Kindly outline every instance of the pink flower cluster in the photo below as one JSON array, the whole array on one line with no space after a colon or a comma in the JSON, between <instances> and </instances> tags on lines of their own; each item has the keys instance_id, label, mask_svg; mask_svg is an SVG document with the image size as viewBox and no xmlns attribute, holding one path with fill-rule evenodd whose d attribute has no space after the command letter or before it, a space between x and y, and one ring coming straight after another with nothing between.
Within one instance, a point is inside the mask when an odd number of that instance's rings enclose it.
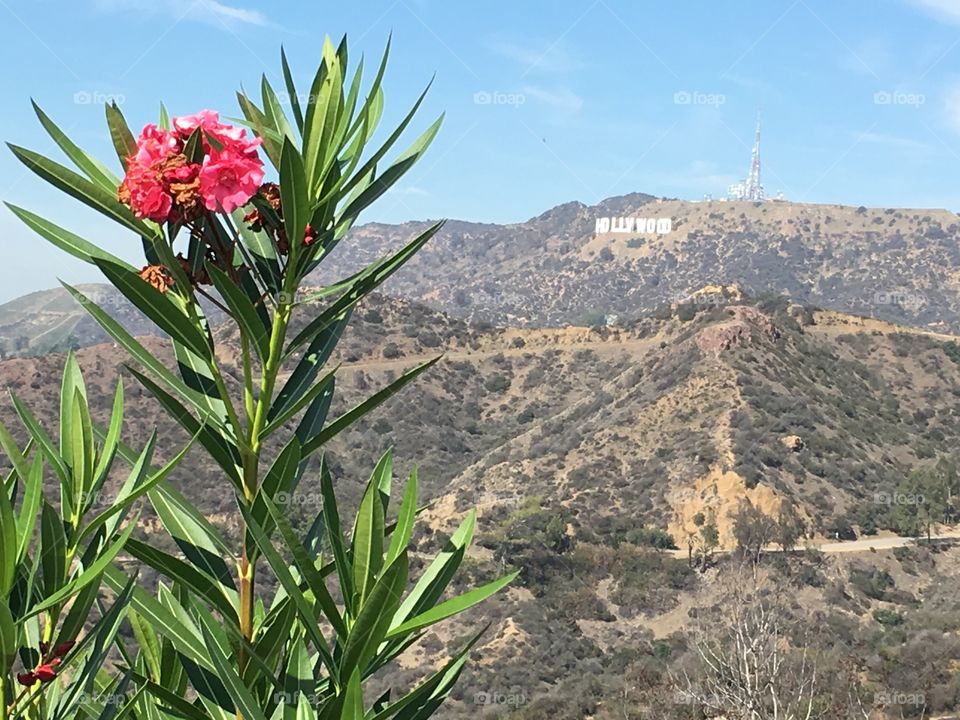
<instances>
[{"instance_id":1,"label":"pink flower cluster","mask_svg":"<svg viewBox=\"0 0 960 720\"><path fill-rule=\"evenodd\" d=\"M127 171L118 191L119 200L130 206L136 216L159 222L193 220L205 210L213 212L230 212L247 203L264 181L263 164L256 151L262 140L258 138L247 138L245 129L221 123L217 112L205 110L195 115L173 118L173 130L163 130L152 124L144 128L137 142L137 149L127 160ZM197 163L186 157L184 151L188 139L199 127L203 152L202 162Z\"/></svg>"}]
</instances>

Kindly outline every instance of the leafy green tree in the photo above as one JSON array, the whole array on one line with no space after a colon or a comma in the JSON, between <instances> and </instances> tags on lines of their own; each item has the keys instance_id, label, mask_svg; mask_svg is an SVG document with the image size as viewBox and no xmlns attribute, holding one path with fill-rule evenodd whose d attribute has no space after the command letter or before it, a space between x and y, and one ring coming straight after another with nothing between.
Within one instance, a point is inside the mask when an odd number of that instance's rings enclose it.
<instances>
[{"instance_id":1,"label":"leafy green tree","mask_svg":"<svg viewBox=\"0 0 960 720\"><path fill-rule=\"evenodd\" d=\"M706 568L714 550L719 546L719 532L714 520L712 519L700 528L700 532L702 545L702 566Z\"/></svg>"},{"instance_id":2,"label":"leafy green tree","mask_svg":"<svg viewBox=\"0 0 960 720\"><path fill-rule=\"evenodd\" d=\"M798 540L804 535L806 526L795 505L789 502L783 502L777 518L777 533L776 542L785 553L794 549Z\"/></svg>"},{"instance_id":3,"label":"leafy green tree","mask_svg":"<svg viewBox=\"0 0 960 720\"><path fill-rule=\"evenodd\" d=\"M933 527L938 523L943 522L947 512L949 491L945 475L933 468L923 468L914 471L898 485L897 489L890 498L892 522L901 534L919 537L926 535L929 540L932 536Z\"/></svg>"},{"instance_id":4,"label":"leafy green tree","mask_svg":"<svg viewBox=\"0 0 960 720\"><path fill-rule=\"evenodd\" d=\"M38 107L39 121L76 170L14 144L13 154L38 176L111 220L141 241L147 265L140 270L98 246L24 208L9 206L14 214L59 249L97 267L111 284L172 340L175 371L147 349L103 309L68 284L67 289L133 361L129 371L214 462L234 499L242 537L234 546L183 496L121 442L115 454L157 482L146 495L179 551L176 555L133 539L113 521L101 530L100 544L77 564L93 589L99 577L127 608L137 643L114 640L116 673L91 665L100 697L124 698L123 715L150 720L165 717L253 720L420 719L432 716L451 691L479 634L468 638L442 666L405 694L367 698L366 681L419 639L426 628L468 609L502 589L515 574L454 597L445 594L473 539L476 514L470 513L415 582L410 576L409 546L418 512L417 472L408 478L395 514L393 457L388 451L373 470L350 528L338 508L332 469L322 454L328 442L410 384L438 360L415 367L337 418L330 417L338 370L326 366L358 303L401 268L443 225L436 223L399 250L349 277L307 294L300 289L348 233L364 210L393 186L420 159L439 129L440 118L392 160L384 161L415 116L424 94L379 147L369 146L382 117L386 51L372 82L365 87L362 66L349 72L346 39L336 47L327 39L309 92L299 93L284 56L281 66L290 112L264 76L259 100L238 92L240 111L256 142L210 113L170 120L166 112L135 139L116 103L106 106L107 122L124 177L82 150ZM198 299L218 304L237 332L241 370L238 384L225 368L223 356ZM282 497L293 495L304 482L313 482L323 500L321 511L298 533ZM164 577L154 596L110 562L117 546ZM86 695L82 709L53 717L111 718L121 713L117 703ZM81 419L85 440L66 443L72 463L92 463L90 423ZM88 689L83 670L55 686L68 694ZM12 657L10 622L0 623L5 661ZM37 604L11 607L10 582L4 583L9 610L37 613ZM265 155L279 182L266 182L260 152ZM13 534L10 512L2 511L0 530ZM43 604L64 601L52 585ZM34 472L25 457L16 475L22 478ZM2 689L9 698L14 681L7 672ZM48 464L52 451L34 438ZM263 593L264 579L279 592ZM0 702L0 720L11 712Z\"/></svg>"},{"instance_id":5,"label":"leafy green tree","mask_svg":"<svg viewBox=\"0 0 960 720\"><path fill-rule=\"evenodd\" d=\"M745 498L733 518L734 522L733 532L739 549L747 555L753 557L755 562L759 562L763 549L777 538L777 524L774 519L755 506Z\"/></svg>"}]
</instances>

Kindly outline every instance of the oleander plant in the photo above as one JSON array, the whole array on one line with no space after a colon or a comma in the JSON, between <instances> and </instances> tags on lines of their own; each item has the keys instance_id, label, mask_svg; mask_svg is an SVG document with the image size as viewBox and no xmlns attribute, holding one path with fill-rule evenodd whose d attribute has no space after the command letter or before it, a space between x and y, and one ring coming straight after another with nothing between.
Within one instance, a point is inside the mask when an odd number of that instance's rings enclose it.
<instances>
[{"instance_id":1,"label":"oleander plant","mask_svg":"<svg viewBox=\"0 0 960 720\"><path fill-rule=\"evenodd\" d=\"M421 157L440 128L441 117L389 162L385 160L418 113L426 89L396 128L374 143L384 106L383 83L390 43L371 81L365 81L362 61L349 73L346 39L334 46L328 38L308 92L300 96L284 53L280 52L286 104L264 76L258 100L238 92L240 119L227 121L211 110L160 119L134 135L116 104L106 106L106 120L120 166L116 171L81 149L36 105L39 121L75 169L16 145L10 149L36 175L118 224L141 242L145 261L133 265L25 208L9 207L30 228L63 251L98 267L110 284L171 339L173 363L153 355L104 309L71 285L65 287L130 357L129 372L192 440L185 447L166 449L171 462L155 467L156 435L138 452L122 442L123 388L119 384L109 425L93 422L79 365L68 356L61 391L58 444L17 397L13 403L29 441L21 448L7 428L0 428L0 444L12 468L0 493L0 718L312 720L415 720L432 716L451 692L482 629L418 684L371 697L368 682L435 625L467 610L506 587L513 574L455 597L448 590L474 535L475 515L471 512L418 577L411 577L408 551L420 510L416 471L399 488L390 451L375 465L351 523L337 507L336 479L323 452L329 441L424 373L437 359L415 367L340 416L330 417L338 370L329 362L357 304L406 263L442 226L438 222L401 249L328 286L306 292L305 280L348 234L362 212L399 180ZM235 500L240 536L232 544L172 482L183 455L193 445L203 448ZM228 347L219 344L202 308L221 309L239 344L239 383L224 367ZM138 539L136 507L148 502L178 551L169 553ZM305 523L281 500L311 484L323 501L315 518ZM103 503L104 485L122 463L126 477L113 499ZM132 561L161 579L145 585L129 569ZM45 498L44 474L59 479L59 498Z\"/></svg>"}]
</instances>

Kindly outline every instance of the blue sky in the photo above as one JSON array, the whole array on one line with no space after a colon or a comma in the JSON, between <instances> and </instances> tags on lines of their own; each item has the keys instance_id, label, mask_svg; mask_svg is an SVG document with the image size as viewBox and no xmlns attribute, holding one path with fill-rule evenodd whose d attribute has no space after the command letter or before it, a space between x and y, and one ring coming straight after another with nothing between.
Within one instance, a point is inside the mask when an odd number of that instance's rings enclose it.
<instances>
[{"instance_id":1,"label":"blue sky","mask_svg":"<svg viewBox=\"0 0 960 720\"><path fill-rule=\"evenodd\" d=\"M762 108L766 189L799 201L960 209L960 0L740 0L734 3L634 0L440 2L436 0L356 0L350 3L222 0L0 0L0 58L3 62L0 137L54 155L29 106L31 96L83 146L109 160L112 156L103 121L103 101L116 97L133 127L155 120L160 99L177 115L210 107L235 116L234 89L255 87L264 71L279 85L279 46L283 44L302 83L309 83L324 35L349 34L354 59L363 53L373 67L389 32L394 32L393 59L386 82L386 125L402 114L431 75L437 78L422 115L422 126L445 110L445 127L427 157L365 219L389 221L442 217L501 222L521 221L569 199L593 203L609 196L636 191L689 198L723 194L727 185L746 174L756 112ZM75 282L96 280L96 273L49 248L4 210L0 210L0 240L7 251L0 267L0 301L55 284L57 276ZM87 210L44 187L4 150L0 155L0 198L38 211L134 260L138 245Z\"/></svg>"}]
</instances>

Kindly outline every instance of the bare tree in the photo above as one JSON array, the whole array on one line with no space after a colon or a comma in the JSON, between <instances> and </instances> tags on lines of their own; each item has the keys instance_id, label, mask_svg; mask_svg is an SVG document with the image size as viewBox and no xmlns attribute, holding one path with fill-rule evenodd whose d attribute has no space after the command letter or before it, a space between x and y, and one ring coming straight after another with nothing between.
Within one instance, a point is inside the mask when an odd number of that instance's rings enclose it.
<instances>
[{"instance_id":1,"label":"bare tree","mask_svg":"<svg viewBox=\"0 0 960 720\"><path fill-rule=\"evenodd\" d=\"M722 594L716 613L706 622L701 621L695 629L692 644L694 676L685 670L680 678L674 678L686 701L701 706L709 717L724 717L730 720L811 720L819 716L815 711L816 666L804 642L798 647L790 644L790 631L796 629L783 598L761 578L743 568L728 576L727 590Z\"/></svg>"}]
</instances>

